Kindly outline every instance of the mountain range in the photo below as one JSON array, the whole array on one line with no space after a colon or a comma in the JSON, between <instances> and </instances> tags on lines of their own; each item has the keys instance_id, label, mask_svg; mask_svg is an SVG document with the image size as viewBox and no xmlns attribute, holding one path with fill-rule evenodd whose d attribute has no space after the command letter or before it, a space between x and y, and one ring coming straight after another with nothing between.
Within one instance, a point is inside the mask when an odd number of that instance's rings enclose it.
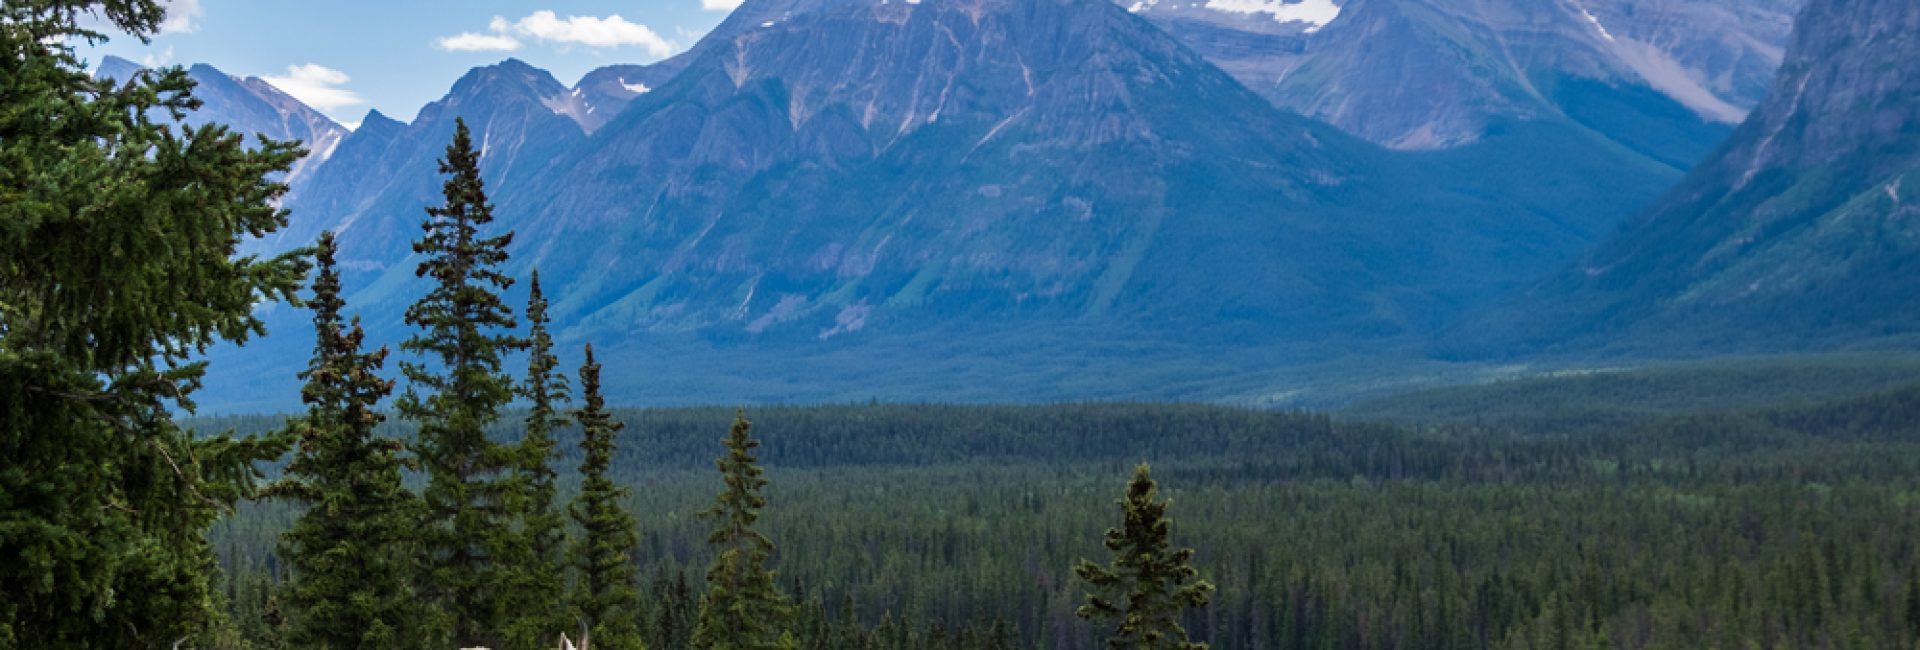
<instances>
[{"instance_id":1,"label":"mountain range","mask_svg":"<svg viewBox=\"0 0 1920 650\"><path fill-rule=\"evenodd\" d=\"M435 165L459 116L474 128L499 227L516 231L511 273L541 272L564 346L588 342L608 351L611 393L632 403L721 400L1186 398L1286 401L1277 371L1355 355L1404 356L1422 340L1567 265L1668 188L1763 94L1752 88L1789 2L1466 3L1376 0L1306 3L1113 4L1104 0L963 0L904 4L871 0L749 0L693 48L661 63L596 69L571 87L516 59L471 71L407 123L374 113L309 159L286 200L294 225L261 247L279 250L312 241L321 229L340 231L351 302L384 343L403 337L397 313L420 292L409 250L427 206L439 202ZM273 338L213 355L225 368L202 401L228 410L282 408L308 346L300 313L270 312ZM196 78L249 91L207 96L212 117L250 132L303 121L271 91L197 65ZM1665 78L1622 60L1629 50L1662 62ZM1442 65L1464 76L1384 64L1393 60Z\"/></svg>"},{"instance_id":2,"label":"mountain range","mask_svg":"<svg viewBox=\"0 0 1920 650\"><path fill-rule=\"evenodd\" d=\"M1277 105L1326 121L1384 146L1405 149L1448 148L1476 142L1513 121L1554 121L1583 128L1667 164L1684 169L1705 154L1760 101L1772 79L1801 0L1310 0L1296 4L1271 0L1121 0Z\"/></svg>"},{"instance_id":3,"label":"mountain range","mask_svg":"<svg viewBox=\"0 0 1920 650\"><path fill-rule=\"evenodd\" d=\"M332 151L350 134L348 129L258 77L238 77L229 75L209 65L199 64L188 67L188 75L197 83L192 94L203 102L201 108L186 115L188 124L226 124L245 136L265 136L275 140L298 140L310 153L293 165L286 180L294 186L301 186L330 159ZM143 67L126 59L109 56L94 71L94 77L122 82L130 81Z\"/></svg>"},{"instance_id":4,"label":"mountain range","mask_svg":"<svg viewBox=\"0 0 1920 650\"><path fill-rule=\"evenodd\" d=\"M1469 347L1485 350L1595 349L1784 350L1910 344L1920 318L1920 100L1920 4L1902 0L1815 0L1803 15L1783 68L1766 103L1675 189L1603 241L1578 264L1528 292L1510 308L1482 317Z\"/></svg>"}]
</instances>

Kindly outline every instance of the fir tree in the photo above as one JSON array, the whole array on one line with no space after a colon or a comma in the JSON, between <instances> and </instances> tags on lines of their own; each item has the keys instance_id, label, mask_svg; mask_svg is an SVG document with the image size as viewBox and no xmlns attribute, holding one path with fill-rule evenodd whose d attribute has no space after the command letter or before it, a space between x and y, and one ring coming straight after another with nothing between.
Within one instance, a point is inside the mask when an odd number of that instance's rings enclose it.
<instances>
[{"instance_id":1,"label":"fir tree","mask_svg":"<svg viewBox=\"0 0 1920 650\"><path fill-rule=\"evenodd\" d=\"M503 332L516 326L511 311L497 295L511 286L513 280L496 269L506 262L511 233L483 238L480 229L492 221L492 206L487 202L468 128L457 118L455 135L438 170L449 176L443 185L445 205L429 208L423 236L412 249L424 257L415 275L435 281L432 290L405 311L405 322L423 330L403 343L402 350L425 356L429 363L402 362L401 367L411 385L397 404L402 415L418 423L416 455L429 476L423 497L427 517L422 528L426 565L419 592L433 604L437 616L427 626L459 644L500 645L503 623L498 600L509 588L496 562L502 551L513 548L519 533L514 505L525 505L512 495L512 474L519 466L512 448L489 440L486 429L513 398L513 382L502 370L504 354L522 347L522 340Z\"/></svg>"},{"instance_id":2,"label":"fir tree","mask_svg":"<svg viewBox=\"0 0 1920 650\"><path fill-rule=\"evenodd\" d=\"M595 362L591 345L585 348L586 360L579 372L584 406L574 415L584 431L581 446L585 456L580 467L583 482L570 513L585 533L572 547L572 560L577 576L572 602L589 634L592 647L607 650L621 650L644 647L639 635L638 588L631 558L638 543L633 517L618 504L625 491L606 477L617 445L616 436L623 425L608 414L599 390L601 366Z\"/></svg>"},{"instance_id":3,"label":"fir tree","mask_svg":"<svg viewBox=\"0 0 1920 650\"><path fill-rule=\"evenodd\" d=\"M792 615L792 604L777 586L775 573L766 566L774 549L772 541L754 528L766 501L761 492L767 484L753 451L760 443L750 437L751 422L738 413L725 443L728 454L716 461L725 485L714 505L700 515L720 522L708 541L718 552L707 574L707 590L701 600L699 616L692 641L694 648L720 650L756 650L798 647L797 642L786 629Z\"/></svg>"},{"instance_id":4,"label":"fir tree","mask_svg":"<svg viewBox=\"0 0 1920 650\"><path fill-rule=\"evenodd\" d=\"M1195 551L1188 549L1173 550L1169 540L1171 521L1165 514L1171 501L1157 501L1157 484L1151 479L1148 465L1139 465L1124 497L1117 500L1123 514L1123 526L1108 530L1104 544L1115 555L1111 565L1105 566L1083 560L1074 568L1077 575L1094 589L1108 594L1123 593L1124 604L1117 604L1104 595L1090 594L1076 613L1083 619L1119 619L1106 644L1116 650L1204 650L1208 644L1192 642L1178 620L1186 609L1205 606L1210 601L1213 585L1197 578L1197 571L1189 565Z\"/></svg>"},{"instance_id":5,"label":"fir tree","mask_svg":"<svg viewBox=\"0 0 1920 650\"><path fill-rule=\"evenodd\" d=\"M73 52L77 43L107 40L97 29L114 29L145 40L165 21L165 6L152 0L0 2L0 197L0 464L0 647L164 647L186 638L197 646L214 621L215 562L204 535L215 519L255 491L256 461L280 457L288 447L285 439L239 439L184 430L173 414L190 410L206 364L192 359L217 342L244 342L264 331L255 307L293 298L304 263L296 256L237 256L242 241L281 230L287 217L274 206L287 187L273 180L303 154L293 142L264 141L251 148L223 125L190 126L182 120L200 104L189 94L194 82L179 68L144 72L132 79L94 80Z\"/></svg>"},{"instance_id":6,"label":"fir tree","mask_svg":"<svg viewBox=\"0 0 1920 650\"><path fill-rule=\"evenodd\" d=\"M283 536L285 557L293 572L282 588L291 623L285 637L295 647L336 648L396 648L416 641L414 636L400 632L420 615L407 579L413 555L412 530L417 517L415 498L402 486L401 444L376 436L375 427L385 419L375 408L394 384L377 376L388 351L361 352L364 335L356 317L351 324L343 322L340 278L335 268L335 239L331 232L322 234L316 255L319 270L308 306L312 310L317 344L310 365L300 376L307 381L301 392L309 412L291 424L300 443L283 479L271 485L268 493L300 502L307 510Z\"/></svg>"},{"instance_id":7,"label":"fir tree","mask_svg":"<svg viewBox=\"0 0 1920 650\"><path fill-rule=\"evenodd\" d=\"M560 567L565 541L565 514L554 506L556 471L552 468L556 455L553 433L567 423L557 408L568 400L568 385L553 351L553 341L548 329L547 303L536 270L529 279L529 299L525 317L530 327L526 341L529 351L528 370L519 390L529 406L524 435L516 451L519 462L514 475L517 498L523 499L521 531L509 556L501 558L507 586L501 601L508 647L548 647L559 632L573 626L563 598L564 578Z\"/></svg>"}]
</instances>

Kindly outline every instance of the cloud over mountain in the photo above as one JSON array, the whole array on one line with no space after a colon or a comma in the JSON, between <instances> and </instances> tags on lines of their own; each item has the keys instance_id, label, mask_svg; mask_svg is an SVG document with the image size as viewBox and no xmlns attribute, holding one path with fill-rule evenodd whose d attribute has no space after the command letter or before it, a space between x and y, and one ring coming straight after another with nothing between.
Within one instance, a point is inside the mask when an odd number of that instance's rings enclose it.
<instances>
[{"instance_id":1,"label":"cloud over mountain","mask_svg":"<svg viewBox=\"0 0 1920 650\"><path fill-rule=\"evenodd\" d=\"M679 48L648 26L632 22L617 14L604 17L584 16L569 16L562 18L550 10L540 10L514 21L496 15L489 23L488 32L466 32L436 39L435 46L448 51L514 51L522 46L522 38L564 47L578 45L607 49L635 47L654 57L667 57Z\"/></svg>"},{"instance_id":2,"label":"cloud over mountain","mask_svg":"<svg viewBox=\"0 0 1920 650\"><path fill-rule=\"evenodd\" d=\"M329 112L340 108L364 104L365 100L353 91L341 86L352 79L343 72L314 63L287 66L287 73L283 75L264 75L261 79L306 104L324 112Z\"/></svg>"}]
</instances>

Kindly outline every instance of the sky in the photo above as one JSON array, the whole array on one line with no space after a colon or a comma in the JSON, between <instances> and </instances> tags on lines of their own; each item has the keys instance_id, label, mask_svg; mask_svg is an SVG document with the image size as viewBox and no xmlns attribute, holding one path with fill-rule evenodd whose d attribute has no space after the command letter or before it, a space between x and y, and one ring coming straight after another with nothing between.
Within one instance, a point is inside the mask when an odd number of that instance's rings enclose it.
<instances>
[{"instance_id":1,"label":"sky","mask_svg":"<svg viewBox=\"0 0 1920 650\"><path fill-rule=\"evenodd\" d=\"M371 108L401 121L411 121L422 106L443 96L466 70L512 57L545 69L569 87L591 69L614 63L651 63L686 49L720 22L741 0L545 0L541 2L381 0L329 0L325 2L292 2L284 0L169 0L169 21L149 44L121 33L104 45L79 50L92 66L111 54L149 65L209 64L233 76L261 78L346 125L356 126Z\"/></svg>"}]
</instances>

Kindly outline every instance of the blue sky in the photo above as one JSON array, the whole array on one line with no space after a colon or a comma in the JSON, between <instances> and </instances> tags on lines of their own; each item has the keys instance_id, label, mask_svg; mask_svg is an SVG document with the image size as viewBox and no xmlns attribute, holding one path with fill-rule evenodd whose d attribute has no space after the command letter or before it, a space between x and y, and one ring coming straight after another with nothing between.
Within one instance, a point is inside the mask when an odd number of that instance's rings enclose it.
<instances>
[{"instance_id":1,"label":"blue sky","mask_svg":"<svg viewBox=\"0 0 1920 650\"><path fill-rule=\"evenodd\" d=\"M148 44L122 34L100 47L81 50L93 66L108 53L151 65L208 63L232 75L261 77L343 123L356 124L372 108L400 120L411 120L423 105L442 96L467 69L513 57L548 70L569 86L593 68L616 63L650 63L685 49L720 22L740 0L551 0L546 2L342 0L291 2L283 0L171 0L168 26Z\"/></svg>"}]
</instances>

